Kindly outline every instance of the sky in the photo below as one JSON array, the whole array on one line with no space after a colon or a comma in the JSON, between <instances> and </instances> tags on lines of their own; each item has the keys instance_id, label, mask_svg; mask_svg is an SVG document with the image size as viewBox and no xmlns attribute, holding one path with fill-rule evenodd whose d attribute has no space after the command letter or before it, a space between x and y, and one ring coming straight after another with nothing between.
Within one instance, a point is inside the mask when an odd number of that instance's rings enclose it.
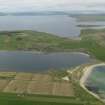
<instances>
[{"instance_id":1,"label":"sky","mask_svg":"<svg viewBox=\"0 0 105 105\"><path fill-rule=\"evenodd\" d=\"M105 0L0 0L0 12L15 12L19 11L18 12L22 11L22 12L26 11L30 12L28 11L68 11L79 10L86 11L84 10L89 11L105 11Z\"/></svg>"}]
</instances>

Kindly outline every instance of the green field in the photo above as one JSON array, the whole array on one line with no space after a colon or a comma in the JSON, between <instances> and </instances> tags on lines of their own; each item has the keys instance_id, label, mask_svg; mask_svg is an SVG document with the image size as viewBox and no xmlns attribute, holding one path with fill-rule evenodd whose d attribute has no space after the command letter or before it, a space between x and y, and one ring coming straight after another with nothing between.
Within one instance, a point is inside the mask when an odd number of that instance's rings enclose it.
<instances>
[{"instance_id":1,"label":"green field","mask_svg":"<svg viewBox=\"0 0 105 105\"><path fill-rule=\"evenodd\" d=\"M80 101L75 101L75 98L70 97L72 98L61 98L63 97L59 98L61 97L56 97L54 98L50 96L36 96L38 95L34 96L29 96L27 95L23 97L18 97L17 95L13 94L8 94L0 93L0 104L3 105L84 105L84 102ZM96 104L89 104L92 105L98 105ZM86 105L88 105L87 103Z\"/></svg>"},{"instance_id":2,"label":"green field","mask_svg":"<svg viewBox=\"0 0 105 105\"><path fill-rule=\"evenodd\" d=\"M81 51L86 52L92 55L98 59L101 60L105 61L105 29L101 29L97 30L88 29L86 30L82 30L81 33L80 37L82 38L78 39L62 38L60 37L45 33L30 31L26 31L8 32L1 32L0 35L0 50L17 51L15 50L22 51L31 51L48 52L60 52L67 51L65 52L76 51Z\"/></svg>"}]
</instances>

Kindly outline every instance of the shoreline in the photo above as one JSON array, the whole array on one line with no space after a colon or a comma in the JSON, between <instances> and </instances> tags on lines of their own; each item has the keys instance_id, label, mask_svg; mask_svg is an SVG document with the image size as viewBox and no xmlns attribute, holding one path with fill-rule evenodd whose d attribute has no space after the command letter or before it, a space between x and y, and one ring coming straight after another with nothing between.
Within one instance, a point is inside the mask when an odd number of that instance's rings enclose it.
<instances>
[{"instance_id":1,"label":"shoreline","mask_svg":"<svg viewBox=\"0 0 105 105\"><path fill-rule=\"evenodd\" d=\"M88 67L85 67L83 70L83 75L80 80L80 86L87 92L99 100L105 103L105 100L101 99L98 94L93 93L93 92L88 90L85 86L85 83L91 73L94 69L96 67L101 66L105 66L105 63L101 63L99 64L95 64Z\"/></svg>"},{"instance_id":2,"label":"shoreline","mask_svg":"<svg viewBox=\"0 0 105 105\"><path fill-rule=\"evenodd\" d=\"M87 53L80 51L82 52L78 51L77 52L75 51L65 51L55 52L57 51L53 52L49 52L39 51L33 51L35 50L31 51L25 51L13 50L0 50L0 52L14 52L15 53L16 52L27 53L40 54L46 54L59 53L65 53L78 54L84 55L90 57L88 56L92 56Z\"/></svg>"}]
</instances>

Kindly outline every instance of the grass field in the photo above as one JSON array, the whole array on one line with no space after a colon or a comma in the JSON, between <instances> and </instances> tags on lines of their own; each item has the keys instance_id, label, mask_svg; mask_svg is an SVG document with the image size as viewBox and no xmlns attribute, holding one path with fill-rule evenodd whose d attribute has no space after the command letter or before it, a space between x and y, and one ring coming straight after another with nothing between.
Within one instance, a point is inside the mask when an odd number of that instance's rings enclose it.
<instances>
[{"instance_id":1,"label":"grass field","mask_svg":"<svg viewBox=\"0 0 105 105\"><path fill-rule=\"evenodd\" d=\"M60 51L58 52L64 51L68 52L73 51L79 51L86 52L92 55L98 59L104 61L105 61L105 29L96 29L98 30L92 29L86 29L81 31L80 39L77 39L63 38L49 34L45 33L31 31L27 31L3 32L0 33L0 50L17 51L15 50L22 51L33 51L50 52L55 52Z\"/></svg>"}]
</instances>

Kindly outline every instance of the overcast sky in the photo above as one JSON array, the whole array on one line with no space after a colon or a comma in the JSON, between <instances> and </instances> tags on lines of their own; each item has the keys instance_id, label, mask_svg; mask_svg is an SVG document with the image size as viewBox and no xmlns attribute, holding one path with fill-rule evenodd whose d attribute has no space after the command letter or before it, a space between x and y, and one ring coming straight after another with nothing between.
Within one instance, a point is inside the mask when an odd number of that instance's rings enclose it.
<instances>
[{"instance_id":1,"label":"overcast sky","mask_svg":"<svg viewBox=\"0 0 105 105\"><path fill-rule=\"evenodd\" d=\"M46 11L55 10L61 10L61 11L65 10L69 11L74 10L104 10L105 12L105 0L0 0L0 12L9 12L24 11L44 11L48 10Z\"/></svg>"}]
</instances>

